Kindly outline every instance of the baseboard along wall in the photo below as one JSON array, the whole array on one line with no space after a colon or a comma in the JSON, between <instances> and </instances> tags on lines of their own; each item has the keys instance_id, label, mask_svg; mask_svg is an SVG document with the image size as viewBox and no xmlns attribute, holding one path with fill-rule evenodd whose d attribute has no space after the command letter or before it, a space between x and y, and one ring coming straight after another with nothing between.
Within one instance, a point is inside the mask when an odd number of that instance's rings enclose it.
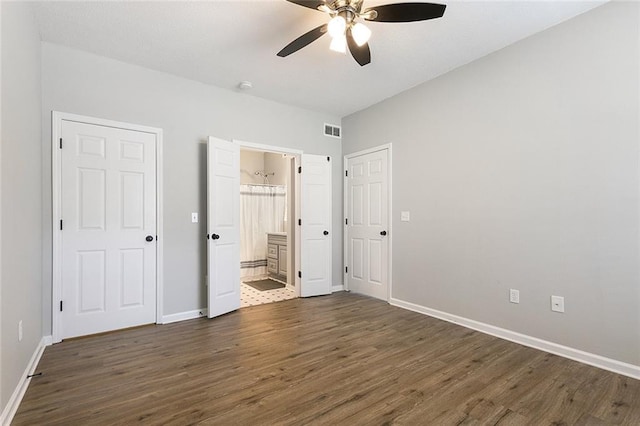
<instances>
[{"instance_id":1,"label":"baseboard along wall","mask_svg":"<svg viewBox=\"0 0 640 426\"><path fill-rule=\"evenodd\" d=\"M579 362L599 368L640 380L640 366L634 365L562 345L484 323L433 309L391 297L389 302L391 305L409 310L456 324L487 334L516 343L560 356Z\"/></svg>"},{"instance_id":2,"label":"baseboard along wall","mask_svg":"<svg viewBox=\"0 0 640 426\"><path fill-rule=\"evenodd\" d=\"M5 426L9 426L11 423L25 394L31 380L30 376L35 373L36 369L46 347L52 344L52 336L44 336L36 348L20 379L20 380L6 406L0 415L0 425Z\"/></svg>"}]
</instances>

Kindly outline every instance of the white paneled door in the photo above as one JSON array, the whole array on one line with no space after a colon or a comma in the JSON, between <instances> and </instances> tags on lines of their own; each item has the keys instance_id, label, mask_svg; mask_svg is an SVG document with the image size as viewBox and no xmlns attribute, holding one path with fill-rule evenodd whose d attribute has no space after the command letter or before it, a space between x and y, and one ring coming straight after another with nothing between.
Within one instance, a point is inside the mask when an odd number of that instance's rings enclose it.
<instances>
[{"instance_id":1,"label":"white paneled door","mask_svg":"<svg viewBox=\"0 0 640 426\"><path fill-rule=\"evenodd\" d=\"M240 308L240 215L239 211L240 201L240 186L239 182L240 174L240 150L238 144L220 139L209 137L208 148L207 206L208 214L207 222L208 232L207 236L208 248L207 252L208 260L208 317L212 318Z\"/></svg>"},{"instance_id":2,"label":"white paneled door","mask_svg":"<svg viewBox=\"0 0 640 426\"><path fill-rule=\"evenodd\" d=\"M388 252L389 248L388 225L388 150L382 150L347 158L346 195L346 265L347 289L370 296L388 301Z\"/></svg>"},{"instance_id":3,"label":"white paneled door","mask_svg":"<svg viewBox=\"0 0 640 426\"><path fill-rule=\"evenodd\" d=\"M302 158L301 191L301 217L302 221L301 240L301 296L305 297L330 294L332 290L331 268L332 264L331 194L331 164L330 157L304 154Z\"/></svg>"},{"instance_id":4,"label":"white paneled door","mask_svg":"<svg viewBox=\"0 0 640 426\"><path fill-rule=\"evenodd\" d=\"M61 284L62 338L75 337L156 322L156 134L112 127L62 120L60 129L61 141Z\"/></svg>"}]
</instances>

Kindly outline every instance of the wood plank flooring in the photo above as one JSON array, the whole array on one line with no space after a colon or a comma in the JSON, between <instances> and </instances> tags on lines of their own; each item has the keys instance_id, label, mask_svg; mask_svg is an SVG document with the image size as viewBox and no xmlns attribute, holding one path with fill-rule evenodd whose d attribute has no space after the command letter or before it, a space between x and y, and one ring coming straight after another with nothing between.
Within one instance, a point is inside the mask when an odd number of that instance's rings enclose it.
<instances>
[{"instance_id":1,"label":"wood plank flooring","mask_svg":"<svg viewBox=\"0 0 640 426\"><path fill-rule=\"evenodd\" d=\"M174 324L145 327L64 342L47 348L37 370L44 375L33 379L12 424L17 425L163 424L274 425L346 424L351 425L458 425L465 424L518 425L609 424L640 425L640 381L611 373L392 306L376 300L348 293L339 293L329 296L294 300L246 308L216 319L198 319Z\"/></svg>"}]
</instances>

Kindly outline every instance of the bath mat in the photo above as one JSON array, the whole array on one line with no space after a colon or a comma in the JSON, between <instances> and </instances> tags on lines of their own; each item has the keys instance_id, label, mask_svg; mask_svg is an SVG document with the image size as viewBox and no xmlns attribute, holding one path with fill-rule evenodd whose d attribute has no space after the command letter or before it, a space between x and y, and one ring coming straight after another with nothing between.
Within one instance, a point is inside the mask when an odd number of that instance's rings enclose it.
<instances>
[{"instance_id":1,"label":"bath mat","mask_svg":"<svg viewBox=\"0 0 640 426\"><path fill-rule=\"evenodd\" d=\"M284 288L285 284L280 283L270 279L266 279L262 280L245 282L244 283L260 291L272 290L275 289Z\"/></svg>"}]
</instances>

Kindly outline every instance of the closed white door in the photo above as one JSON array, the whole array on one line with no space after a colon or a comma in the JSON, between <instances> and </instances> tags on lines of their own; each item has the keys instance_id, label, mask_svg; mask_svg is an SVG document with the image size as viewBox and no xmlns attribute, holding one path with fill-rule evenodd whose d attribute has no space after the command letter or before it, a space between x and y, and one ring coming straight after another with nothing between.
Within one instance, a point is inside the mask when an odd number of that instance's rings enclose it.
<instances>
[{"instance_id":1,"label":"closed white door","mask_svg":"<svg viewBox=\"0 0 640 426\"><path fill-rule=\"evenodd\" d=\"M210 318L224 314L240 308L241 293L240 278L240 186L239 182L240 172L240 150L237 144L209 136L208 149L207 207L208 247L208 317Z\"/></svg>"},{"instance_id":2,"label":"closed white door","mask_svg":"<svg viewBox=\"0 0 640 426\"><path fill-rule=\"evenodd\" d=\"M332 290L331 268L332 264L331 194L331 164L330 157L304 154L302 158L301 191L301 218L302 222L301 231L301 297L330 294Z\"/></svg>"},{"instance_id":3,"label":"closed white door","mask_svg":"<svg viewBox=\"0 0 640 426\"><path fill-rule=\"evenodd\" d=\"M91 334L156 322L156 134L64 120L61 124L61 254L62 299L59 304L62 315L61 338L67 338Z\"/></svg>"},{"instance_id":4,"label":"closed white door","mask_svg":"<svg viewBox=\"0 0 640 426\"><path fill-rule=\"evenodd\" d=\"M347 288L352 291L388 301L388 220L388 151L385 149L347 159L346 194L347 213L346 218Z\"/></svg>"}]
</instances>

